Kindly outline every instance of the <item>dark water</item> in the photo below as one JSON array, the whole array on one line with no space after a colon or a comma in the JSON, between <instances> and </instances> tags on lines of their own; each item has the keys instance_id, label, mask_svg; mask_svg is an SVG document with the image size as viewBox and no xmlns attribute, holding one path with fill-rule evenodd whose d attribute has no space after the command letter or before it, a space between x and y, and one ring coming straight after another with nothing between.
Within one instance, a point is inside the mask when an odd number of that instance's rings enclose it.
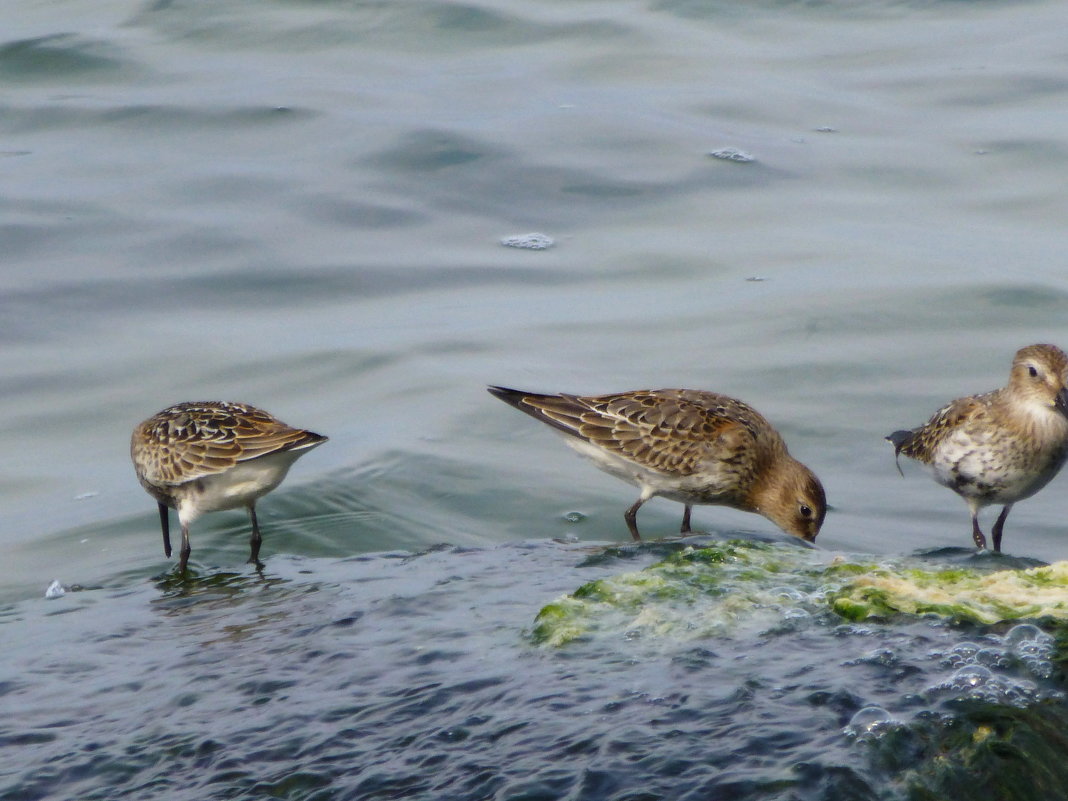
<instances>
[{"instance_id":1,"label":"dark water","mask_svg":"<svg viewBox=\"0 0 1068 801\"><path fill-rule=\"evenodd\" d=\"M1054 666L1035 673L1012 648L1007 624L979 627L925 619L849 625L807 602L772 606L757 626L693 638L609 633L550 650L529 640L542 606L591 580L651 564L660 552L590 557L623 537L630 490L573 457L554 437L484 393L488 383L581 393L677 385L732 393L759 408L822 479L832 505L817 553L860 553L881 564L921 550L971 544L965 506L914 469L898 477L884 433L921 421L949 398L1000 386L1016 348L1037 341L1068 344L1064 173L1067 166L1063 4L1052 2L697 3L524 0L461 3L276 0L12 0L0 29L0 463L0 799L220 798L880 798L1062 797L1063 682ZM134 480L126 449L133 425L168 404L214 398L248 401L330 437L262 504L264 576L247 568L247 524L241 512L209 515L193 528L193 583L168 578L153 505ZM1004 540L1013 560L1066 558L1063 477L1013 511ZM762 518L698 508L694 527L726 535L774 533ZM678 530L678 505L654 500L641 513L650 538ZM939 687L971 663L994 670L991 693ZM554 240L545 251L502 247L502 239L539 232ZM753 155L751 162L710 157L726 147ZM78 590L46 601L52 580ZM872 733L853 717L876 706ZM929 556L953 565L967 553Z\"/></svg>"},{"instance_id":2,"label":"dark water","mask_svg":"<svg viewBox=\"0 0 1068 801\"><path fill-rule=\"evenodd\" d=\"M277 557L262 575L214 570L184 583L169 575L125 588L70 593L51 603L23 604L6 615L5 645L10 655L3 682L4 799L72 798L541 799L737 798L776 799L1005 798L1054 798L1068 790L1068 773L1053 764L1042 777L1020 769L1030 744L1036 766L1059 747L1068 710L1052 637L1031 625L968 627L931 619L853 624L820 608L800 575L812 558L792 546L773 546L773 558L797 562L798 574L784 573L778 599L712 638L636 625L604 630L557 648L536 646L530 637L536 609L582 582L643 568L682 545L653 545L617 550L526 541L483 550L445 546L418 554L391 552L339 560ZM927 558L931 565L974 562L963 552Z\"/></svg>"}]
</instances>

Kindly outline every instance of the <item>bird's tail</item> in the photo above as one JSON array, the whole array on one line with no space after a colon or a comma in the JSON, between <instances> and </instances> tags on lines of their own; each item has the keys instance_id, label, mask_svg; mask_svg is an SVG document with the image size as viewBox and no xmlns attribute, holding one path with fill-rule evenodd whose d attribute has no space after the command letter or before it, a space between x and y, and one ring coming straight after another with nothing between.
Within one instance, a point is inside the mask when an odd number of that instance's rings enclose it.
<instances>
[{"instance_id":1,"label":"bird's tail","mask_svg":"<svg viewBox=\"0 0 1068 801\"><path fill-rule=\"evenodd\" d=\"M884 438L895 446L895 464L899 473L903 478L903 472L900 467L899 456L903 449L911 443L915 432L908 430L897 430Z\"/></svg>"}]
</instances>

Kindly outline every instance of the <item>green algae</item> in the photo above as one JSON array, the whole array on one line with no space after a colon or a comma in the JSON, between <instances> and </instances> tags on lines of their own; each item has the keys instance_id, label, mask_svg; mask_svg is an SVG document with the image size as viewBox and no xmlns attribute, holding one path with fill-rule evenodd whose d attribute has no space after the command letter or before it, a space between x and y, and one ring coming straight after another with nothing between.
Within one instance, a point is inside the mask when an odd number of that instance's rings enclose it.
<instances>
[{"instance_id":1,"label":"green algae","mask_svg":"<svg viewBox=\"0 0 1068 801\"><path fill-rule=\"evenodd\" d=\"M1025 620L1068 621L1068 561L1037 568L997 570L956 566L931 568L906 559L890 560L883 564L835 557L824 552L746 541L729 541L705 547L679 549L647 568L593 580L546 605L537 616L531 635L536 644L556 646L599 633L683 637L724 636L743 628L772 633L787 619L824 616L828 623L840 618L851 621L885 620L898 616L936 616L951 621L984 624Z\"/></svg>"},{"instance_id":2,"label":"green algae","mask_svg":"<svg viewBox=\"0 0 1068 801\"><path fill-rule=\"evenodd\" d=\"M872 766L911 801L944 801L948 799L995 799L1007 801L1029 801L1068 798L1068 761L1064 760L1068 742L1064 707L1054 705L1033 705L1026 708L972 701L956 703L953 716L935 715L919 716L911 722L867 743Z\"/></svg>"},{"instance_id":3,"label":"green algae","mask_svg":"<svg viewBox=\"0 0 1068 801\"><path fill-rule=\"evenodd\" d=\"M784 599L793 605L797 573L806 557L783 554L784 549L761 543L731 541L707 547L680 549L648 568L592 581L546 605L537 616L531 637L535 643L557 647L599 631L682 636L704 636L728 633L734 626L746 621L765 626L779 623ZM819 575L812 574L807 591L816 591Z\"/></svg>"},{"instance_id":4,"label":"green algae","mask_svg":"<svg viewBox=\"0 0 1068 801\"><path fill-rule=\"evenodd\" d=\"M857 575L829 599L834 612L852 621L889 617L895 614L922 615L932 614L958 621L986 624L1027 619L1068 620L1068 562L1059 562L1049 566L1026 569L985 571L961 568L934 570L912 569L896 570L880 569Z\"/></svg>"}]
</instances>

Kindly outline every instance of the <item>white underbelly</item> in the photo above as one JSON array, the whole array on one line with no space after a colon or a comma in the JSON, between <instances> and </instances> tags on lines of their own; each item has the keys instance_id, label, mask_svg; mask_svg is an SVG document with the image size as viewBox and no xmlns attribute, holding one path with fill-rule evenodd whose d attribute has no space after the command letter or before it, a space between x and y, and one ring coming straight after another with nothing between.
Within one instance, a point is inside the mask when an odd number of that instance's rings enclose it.
<instances>
[{"instance_id":1,"label":"white underbelly","mask_svg":"<svg viewBox=\"0 0 1068 801\"><path fill-rule=\"evenodd\" d=\"M977 499L981 503L1010 503L1029 497L1047 484L1060 468L1060 462L1053 452L1045 459L1030 454L1025 458L1003 442L996 448L987 436L977 436L968 432L958 432L941 447L931 465L936 481L966 497Z\"/></svg>"},{"instance_id":2,"label":"white underbelly","mask_svg":"<svg viewBox=\"0 0 1068 801\"><path fill-rule=\"evenodd\" d=\"M190 483L189 489L179 501L178 510L181 517L188 522L204 513L250 506L259 498L276 488L285 477L290 467L305 451L298 450L276 453L239 463L223 473L202 477Z\"/></svg>"},{"instance_id":3,"label":"white underbelly","mask_svg":"<svg viewBox=\"0 0 1068 801\"><path fill-rule=\"evenodd\" d=\"M701 501L698 496L707 496L707 477L695 476L680 476L668 474L645 467L580 439L568 435L565 440L570 447L593 462L601 470L639 488L643 497L661 496L684 503L708 503L708 499Z\"/></svg>"}]
</instances>

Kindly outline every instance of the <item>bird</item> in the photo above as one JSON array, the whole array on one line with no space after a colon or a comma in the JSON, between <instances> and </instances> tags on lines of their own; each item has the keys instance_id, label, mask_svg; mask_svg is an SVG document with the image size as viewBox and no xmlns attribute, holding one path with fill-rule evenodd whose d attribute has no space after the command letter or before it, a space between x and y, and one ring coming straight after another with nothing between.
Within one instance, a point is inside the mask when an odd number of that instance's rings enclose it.
<instances>
[{"instance_id":1,"label":"bird","mask_svg":"<svg viewBox=\"0 0 1068 801\"><path fill-rule=\"evenodd\" d=\"M894 446L899 473L901 453L932 468L934 480L961 496L970 509L973 541L978 549L986 549L986 540L978 521L979 511L987 505L1004 505L991 530L994 552L1000 552L1005 521L1014 504L1037 493L1059 472L1068 454L1068 357L1060 348L1049 344L1036 344L1022 348L1015 353L1007 386L990 392L958 398L941 408L923 425L915 429L895 431L885 438Z\"/></svg>"},{"instance_id":2,"label":"bird","mask_svg":"<svg viewBox=\"0 0 1068 801\"><path fill-rule=\"evenodd\" d=\"M685 505L680 532L689 534L693 504L719 505L761 514L789 534L813 543L821 528L827 509L824 487L812 471L789 454L785 442L771 424L749 405L725 395L699 390L677 389L638 390L604 395L540 394L491 385L489 393L565 435L565 442L604 471L640 488L639 498L623 515L633 540L642 540L636 522L637 511L648 499L659 495Z\"/></svg>"},{"instance_id":3,"label":"bird","mask_svg":"<svg viewBox=\"0 0 1068 801\"><path fill-rule=\"evenodd\" d=\"M290 427L267 412L245 403L209 401L178 403L159 412L136 426L131 437L131 456L139 482L158 503L165 555L171 557L169 509L177 509L182 535L179 572L185 574L190 553L189 526L205 512L247 507L252 527L249 562L262 569L259 557L261 538L254 503L281 483L294 461L329 438L307 430Z\"/></svg>"}]
</instances>

